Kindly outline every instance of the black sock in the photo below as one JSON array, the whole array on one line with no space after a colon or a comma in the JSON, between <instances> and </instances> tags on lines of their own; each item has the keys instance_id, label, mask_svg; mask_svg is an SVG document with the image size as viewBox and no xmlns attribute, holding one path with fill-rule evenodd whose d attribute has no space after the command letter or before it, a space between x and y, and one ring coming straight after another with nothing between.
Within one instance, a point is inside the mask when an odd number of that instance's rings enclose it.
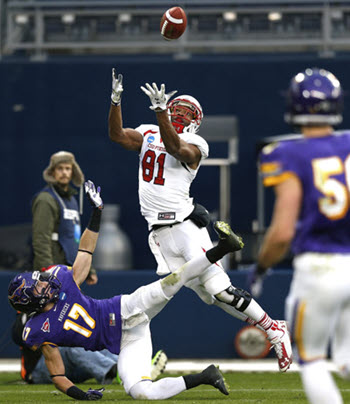
<instances>
[{"instance_id":1,"label":"black sock","mask_svg":"<svg viewBox=\"0 0 350 404\"><path fill-rule=\"evenodd\" d=\"M198 386L202 384L203 384L203 375L202 373L198 373L196 374L192 374L183 376L187 390Z\"/></svg>"},{"instance_id":2,"label":"black sock","mask_svg":"<svg viewBox=\"0 0 350 404\"><path fill-rule=\"evenodd\" d=\"M222 258L230 251L225 244L220 240L219 244L206 252L206 256L211 263L214 263L218 261Z\"/></svg>"},{"instance_id":3,"label":"black sock","mask_svg":"<svg viewBox=\"0 0 350 404\"><path fill-rule=\"evenodd\" d=\"M105 376L105 380L111 380L109 379L113 380L116 377L117 373L117 364L114 364Z\"/></svg>"},{"instance_id":4,"label":"black sock","mask_svg":"<svg viewBox=\"0 0 350 404\"><path fill-rule=\"evenodd\" d=\"M221 375L215 365L210 365L200 373L183 376L187 390L198 386L204 384L211 385L216 388L223 392L220 387L220 383Z\"/></svg>"}]
</instances>

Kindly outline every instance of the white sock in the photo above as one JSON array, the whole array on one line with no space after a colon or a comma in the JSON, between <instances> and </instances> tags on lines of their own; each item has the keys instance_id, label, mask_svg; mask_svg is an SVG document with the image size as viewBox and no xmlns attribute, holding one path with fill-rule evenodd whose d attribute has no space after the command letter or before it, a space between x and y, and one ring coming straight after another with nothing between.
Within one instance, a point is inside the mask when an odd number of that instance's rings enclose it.
<instances>
[{"instance_id":1,"label":"white sock","mask_svg":"<svg viewBox=\"0 0 350 404\"><path fill-rule=\"evenodd\" d=\"M181 267L172 273L161 280L161 285L163 289L164 293L167 297L171 297L175 295L181 288L186 283L202 274L203 270L213 264L207 259L205 253L199 256L192 259Z\"/></svg>"},{"instance_id":2,"label":"white sock","mask_svg":"<svg viewBox=\"0 0 350 404\"><path fill-rule=\"evenodd\" d=\"M253 299L252 299L250 303L243 313L251 319L255 321L257 323L265 330L266 330L271 327L272 321L271 319L258 303Z\"/></svg>"},{"instance_id":3,"label":"white sock","mask_svg":"<svg viewBox=\"0 0 350 404\"><path fill-rule=\"evenodd\" d=\"M305 392L308 399L311 404L342 404L343 402L341 395L330 373L327 369L325 360L318 360L302 365L301 368L301 376Z\"/></svg>"}]
</instances>

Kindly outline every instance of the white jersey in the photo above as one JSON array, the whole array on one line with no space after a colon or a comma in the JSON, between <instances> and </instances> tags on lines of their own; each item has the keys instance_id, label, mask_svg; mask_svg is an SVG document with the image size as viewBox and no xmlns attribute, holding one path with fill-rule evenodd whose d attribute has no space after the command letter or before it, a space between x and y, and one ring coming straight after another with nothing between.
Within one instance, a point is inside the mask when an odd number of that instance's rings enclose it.
<instances>
[{"instance_id":1,"label":"white jersey","mask_svg":"<svg viewBox=\"0 0 350 404\"><path fill-rule=\"evenodd\" d=\"M192 182L196 176L200 165L196 170L191 169L187 164L180 161L169 154L166 150L157 125L145 124L135 129L143 135L143 142L139 158L139 197L141 213L147 221L150 229L155 224L165 225L183 221L193 211L193 198L190 197L190 187ZM199 149L203 159L208 157L209 147L206 141L201 137L195 134L189 133L179 134L180 138L188 143L196 145Z\"/></svg>"}]
</instances>

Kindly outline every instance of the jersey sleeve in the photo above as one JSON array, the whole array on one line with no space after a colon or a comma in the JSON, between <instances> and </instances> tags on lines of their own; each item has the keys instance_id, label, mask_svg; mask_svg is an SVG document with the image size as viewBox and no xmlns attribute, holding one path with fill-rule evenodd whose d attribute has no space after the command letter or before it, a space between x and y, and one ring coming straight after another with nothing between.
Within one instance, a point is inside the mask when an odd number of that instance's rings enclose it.
<instances>
[{"instance_id":1,"label":"jersey sleeve","mask_svg":"<svg viewBox=\"0 0 350 404\"><path fill-rule=\"evenodd\" d=\"M183 139L183 140L190 144L196 145L200 151L202 156L202 159L206 159L208 157L209 153L209 146L205 139L200 136L195 134L190 134L184 133L179 136Z\"/></svg>"},{"instance_id":2,"label":"jersey sleeve","mask_svg":"<svg viewBox=\"0 0 350 404\"><path fill-rule=\"evenodd\" d=\"M65 293L64 291L68 288L76 288L80 290L80 286L78 285L74 279L73 275L73 268L69 266L60 265L53 267L53 274L58 278L62 285L61 293Z\"/></svg>"},{"instance_id":3,"label":"jersey sleeve","mask_svg":"<svg viewBox=\"0 0 350 404\"><path fill-rule=\"evenodd\" d=\"M44 270L49 273L52 274L58 278L63 284L67 282L71 284L73 280L74 282L73 276L73 272L72 267L63 265L53 265Z\"/></svg>"},{"instance_id":4,"label":"jersey sleeve","mask_svg":"<svg viewBox=\"0 0 350 404\"><path fill-rule=\"evenodd\" d=\"M43 320L41 327L38 327L37 321L33 320L29 320L23 330L22 338L23 344L32 350L35 351L45 344L49 345L53 347L57 347L57 345L51 342L47 341L47 327L50 327L48 318L44 322Z\"/></svg>"},{"instance_id":5,"label":"jersey sleeve","mask_svg":"<svg viewBox=\"0 0 350 404\"><path fill-rule=\"evenodd\" d=\"M148 131L156 133L158 132L158 127L156 125L148 124L142 124L135 128L136 132L137 130L142 136L146 136L145 135Z\"/></svg>"},{"instance_id":6,"label":"jersey sleeve","mask_svg":"<svg viewBox=\"0 0 350 404\"><path fill-rule=\"evenodd\" d=\"M287 142L281 143L277 142L265 146L262 150L259 157L259 169L262 176L264 186L268 187L277 185L294 176L299 178L297 157L293 151L291 143Z\"/></svg>"}]
</instances>

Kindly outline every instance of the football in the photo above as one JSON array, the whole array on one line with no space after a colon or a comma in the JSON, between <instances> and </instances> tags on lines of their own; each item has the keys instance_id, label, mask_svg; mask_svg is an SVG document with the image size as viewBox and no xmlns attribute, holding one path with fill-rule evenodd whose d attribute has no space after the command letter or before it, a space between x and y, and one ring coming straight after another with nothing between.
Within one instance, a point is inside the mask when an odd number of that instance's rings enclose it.
<instances>
[{"instance_id":1,"label":"football","mask_svg":"<svg viewBox=\"0 0 350 404\"><path fill-rule=\"evenodd\" d=\"M162 35L164 39L169 40L173 40L179 38L185 31L187 24L187 19L186 15L184 11L181 7L174 7L169 9L163 14L160 25L160 30Z\"/></svg>"}]
</instances>

